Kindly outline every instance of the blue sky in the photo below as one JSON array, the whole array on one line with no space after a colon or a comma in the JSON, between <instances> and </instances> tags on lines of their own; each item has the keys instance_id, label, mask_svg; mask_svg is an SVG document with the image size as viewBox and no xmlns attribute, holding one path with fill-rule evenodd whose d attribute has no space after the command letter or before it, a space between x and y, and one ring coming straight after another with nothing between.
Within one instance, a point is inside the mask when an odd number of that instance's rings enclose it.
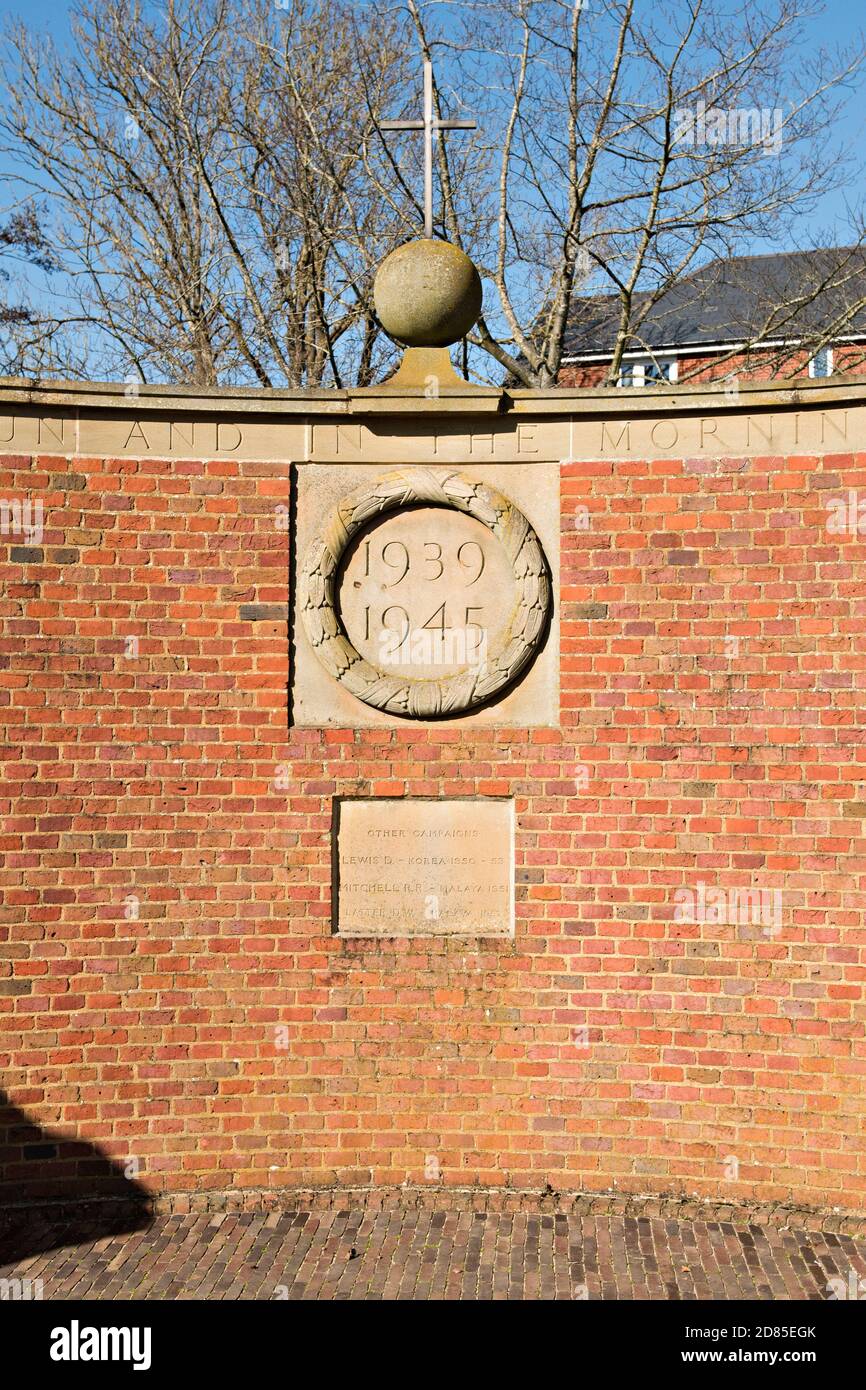
<instances>
[{"instance_id":1,"label":"blue sky","mask_svg":"<svg viewBox=\"0 0 866 1390\"><path fill-rule=\"evenodd\" d=\"M816 46L847 46L856 41L866 22L866 9L861 0L832 0L825 12L807 22L807 28L813 33ZM55 42L61 46L68 32L68 6L61 0L27 0L26 4L0 1L0 24L11 18L24 18L30 27L50 32ZM861 92L860 98L851 100L845 117L840 125L839 136L847 142L862 142L866 135L866 103ZM830 224L838 217L844 215L844 195L840 192L829 196L815 216L815 222L820 227ZM0 155L0 175L15 172Z\"/></svg>"},{"instance_id":2,"label":"blue sky","mask_svg":"<svg viewBox=\"0 0 866 1390\"><path fill-rule=\"evenodd\" d=\"M866 5L831 0L824 11L805 21L806 34L815 47L844 48L863 42L863 26L866 21ZM866 201L866 188L853 187L833 191L824 196L817 207L801 219L797 228L798 243L803 246L813 235L816 241L846 241L846 194L852 202ZM23 18L32 30L48 32L61 50L69 42L68 23L69 8L65 0L13 0L0 0L0 28L9 20ZM849 96L846 109L834 134L841 145L862 150L866 132L866 105L863 80L859 80L859 90ZM0 180L5 180L5 189L0 188L0 208L7 208L21 188L15 184L15 166L0 152ZM60 289L58 274L49 288L36 272L32 290L37 300ZM783 241L777 246L760 245L763 251L789 249ZM145 1L145 8L153 11L163 8L159 3ZM654 0L638 0L638 4L651 4ZM680 0L666 0L676 7ZM820 0L815 0L816 10L820 9ZM419 59L419 101L420 97L420 63Z\"/></svg>"}]
</instances>

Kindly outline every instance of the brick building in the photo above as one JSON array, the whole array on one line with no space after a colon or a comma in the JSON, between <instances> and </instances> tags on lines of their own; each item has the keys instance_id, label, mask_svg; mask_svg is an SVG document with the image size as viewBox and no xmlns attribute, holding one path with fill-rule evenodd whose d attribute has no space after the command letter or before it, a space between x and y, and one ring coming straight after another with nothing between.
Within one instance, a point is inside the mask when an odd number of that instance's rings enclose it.
<instances>
[{"instance_id":1,"label":"brick building","mask_svg":"<svg viewBox=\"0 0 866 1390\"><path fill-rule=\"evenodd\" d=\"M643 310L647 295L635 295L637 317L645 313L626 349L619 373L619 385L640 387L684 380L696 384L714 380L765 380L798 374L821 379L837 374L863 374L866 365L866 266L862 252L851 247L822 251L739 257L695 271L675 283L654 303ZM579 297L572 311L558 384L573 387L597 387L607 381L618 329L620 307L617 295Z\"/></svg>"}]
</instances>

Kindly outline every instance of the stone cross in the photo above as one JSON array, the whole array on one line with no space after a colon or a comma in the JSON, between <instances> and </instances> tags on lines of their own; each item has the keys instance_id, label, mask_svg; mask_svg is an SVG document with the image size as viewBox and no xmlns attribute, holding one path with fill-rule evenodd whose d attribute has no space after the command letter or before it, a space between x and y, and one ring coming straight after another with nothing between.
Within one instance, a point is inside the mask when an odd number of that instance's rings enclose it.
<instances>
[{"instance_id":1,"label":"stone cross","mask_svg":"<svg viewBox=\"0 0 866 1390\"><path fill-rule=\"evenodd\" d=\"M433 77L432 64L425 60L424 65L424 112L422 120L403 120L383 121L379 123L382 130L416 130L424 132L425 173L425 209L424 236L430 240L433 236L433 181L432 176L433 154L433 133L443 130L458 129L476 129L476 122L469 120L441 120L434 118L433 107Z\"/></svg>"}]
</instances>

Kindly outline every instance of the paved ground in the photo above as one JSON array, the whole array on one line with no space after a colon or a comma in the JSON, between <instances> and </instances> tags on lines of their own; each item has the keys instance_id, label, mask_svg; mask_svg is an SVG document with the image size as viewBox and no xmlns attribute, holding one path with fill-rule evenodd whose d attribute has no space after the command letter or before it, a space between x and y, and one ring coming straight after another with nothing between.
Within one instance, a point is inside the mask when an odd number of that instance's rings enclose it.
<instances>
[{"instance_id":1,"label":"paved ground","mask_svg":"<svg viewBox=\"0 0 866 1390\"><path fill-rule=\"evenodd\" d=\"M268 1299L725 1299L827 1299L829 1280L866 1276L866 1241L842 1235L708 1222L609 1216L504 1214L404 1209L393 1211L312 1211L161 1217L143 1230L82 1241L46 1251L47 1236L31 1224L29 1246L19 1230L16 1242L0 1245L0 1260L17 1257L17 1263L0 1265L0 1276L43 1280L43 1298Z\"/></svg>"}]
</instances>

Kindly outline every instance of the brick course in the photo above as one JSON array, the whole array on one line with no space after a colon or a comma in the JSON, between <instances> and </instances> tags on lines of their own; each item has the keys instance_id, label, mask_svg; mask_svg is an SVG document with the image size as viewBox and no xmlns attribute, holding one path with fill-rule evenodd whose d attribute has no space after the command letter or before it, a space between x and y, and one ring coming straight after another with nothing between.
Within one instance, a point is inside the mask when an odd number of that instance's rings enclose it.
<instances>
[{"instance_id":1,"label":"brick course","mask_svg":"<svg viewBox=\"0 0 866 1390\"><path fill-rule=\"evenodd\" d=\"M43 499L46 529L38 546L2 535L0 702L3 745L0 998L9 1099L35 1128L7 1127L1 1191L12 1197L91 1193L106 1158L152 1193L414 1184L665 1194L863 1211L866 1186L864 980L864 634L866 537L827 531L826 497L866 488L866 453L816 457L578 463L562 466L561 729L288 729L288 538L274 514L289 498L284 465L218 462L0 457L0 496ZM336 940L329 927L331 797L514 795L517 809L517 930L514 942ZM781 889L781 927L676 920L676 891Z\"/></svg>"}]
</instances>

